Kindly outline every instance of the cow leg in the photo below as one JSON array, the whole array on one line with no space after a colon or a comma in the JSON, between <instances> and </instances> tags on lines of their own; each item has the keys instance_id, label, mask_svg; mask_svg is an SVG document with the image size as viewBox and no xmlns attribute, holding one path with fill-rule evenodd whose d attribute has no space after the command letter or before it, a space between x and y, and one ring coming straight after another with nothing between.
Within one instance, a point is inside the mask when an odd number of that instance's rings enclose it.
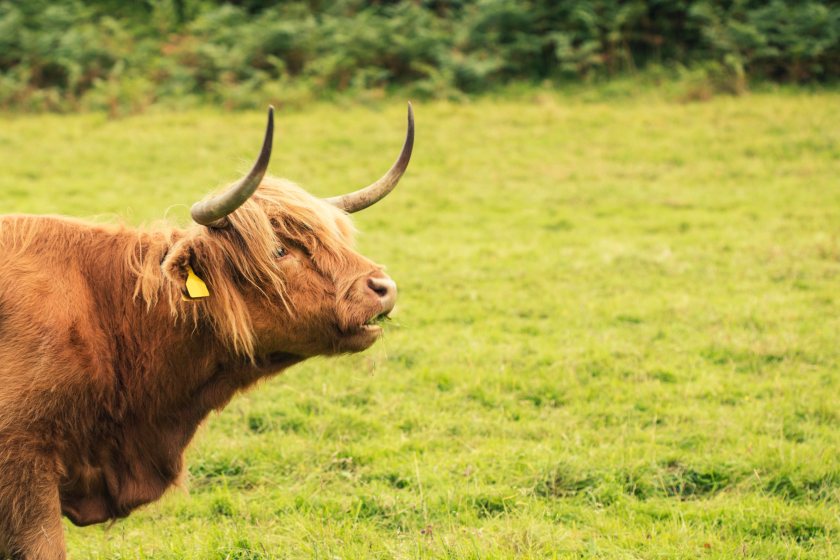
<instances>
[{"instance_id":1,"label":"cow leg","mask_svg":"<svg viewBox=\"0 0 840 560\"><path fill-rule=\"evenodd\" d=\"M53 474L24 463L16 461L12 464L0 464L0 558L4 549L14 560L65 560L65 549L58 488Z\"/></svg>"}]
</instances>

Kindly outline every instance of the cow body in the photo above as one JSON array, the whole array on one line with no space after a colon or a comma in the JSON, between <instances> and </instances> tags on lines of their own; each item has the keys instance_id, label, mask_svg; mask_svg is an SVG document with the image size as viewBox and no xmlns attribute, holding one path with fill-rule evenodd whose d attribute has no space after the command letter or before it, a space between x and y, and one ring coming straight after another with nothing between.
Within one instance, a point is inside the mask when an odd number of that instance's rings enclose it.
<instances>
[{"instance_id":1,"label":"cow body","mask_svg":"<svg viewBox=\"0 0 840 560\"><path fill-rule=\"evenodd\" d=\"M381 179L362 189L326 200L316 199L291 182L265 177L272 146L273 112L270 108L263 147L251 172L224 192L194 204L190 212L196 224L185 229L164 225L144 231L121 225L100 225L62 217L14 215L0 216L0 555L22 560L62 560L65 556L61 515L81 526L122 518L133 510L160 497L182 475L184 451L204 418L256 381L310 357L362 351L374 343L382 332L376 321L391 312L396 300L396 286L380 267L354 250L353 227L347 215L378 202L396 186L410 159L414 135L413 114L409 104L407 135L398 160Z\"/></svg>"},{"instance_id":2,"label":"cow body","mask_svg":"<svg viewBox=\"0 0 840 560\"><path fill-rule=\"evenodd\" d=\"M222 407L236 391L266 373L256 364L221 351L217 341L204 324L174 319L166 305L147 306L132 295L138 278L125 259L127 253L137 251L154 257L179 238L179 233L144 234L122 227L92 225L63 218L13 216L0 219L0 341L0 472L26 471L39 474L64 513L76 524L85 525L125 516L135 508L158 498L177 479L182 468L182 453L202 419L213 409ZM32 523L40 514L31 511L14 487L0 486L0 524L12 525L5 532L20 533L16 525Z\"/></svg>"},{"instance_id":3,"label":"cow body","mask_svg":"<svg viewBox=\"0 0 840 560\"><path fill-rule=\"evenodd\" d=\"M301 238L293 239L296 220L280 213L269 218L259 201L251 204L271 223L286 221L276 236L299 248L299 262L281 261L285 291L310 289L310 297L296 300L293 294L254 295L268 290L239 278L226 286L210 283L211 297L189 301L179 275L186 262L199 269L202 262L216 258L222 271L206 271L207 277L237 277L231 262L242 243L225 231L217 234L200 226L141 231L122 226L96 225L62 217L0 216L0 444L0 548L23 558L64 558L60 514L81 526L124 517L136 508L158 498L181 476L184 450L208 412L223 407L236 392L309 356L360 350L372 343L354 334L342 338L327 328L337 298L357 305L348 294L355 281L340 289L335 282L346 275L334 258L315 264L316 245L349 243L350 229L339 210L329 215L331 232L314 237L301 227ZM343 266L360 267L359 276L375 274L379 268L353 252L342 257ZM236 320L247 322L253 332L250 352L236 347ZM218 318L214 301L235 309L229 295L233 290L244 303L228 322ZM363 316L374 316L374 302L365 299ZM289 189L299 198L305 195L278 182L274 194ZM261 325L274 316L279 323L273 330ZM268 298L253 306L249 298ZM257 309L271 311L262 320Z\"/></svg>"}]
</instances>

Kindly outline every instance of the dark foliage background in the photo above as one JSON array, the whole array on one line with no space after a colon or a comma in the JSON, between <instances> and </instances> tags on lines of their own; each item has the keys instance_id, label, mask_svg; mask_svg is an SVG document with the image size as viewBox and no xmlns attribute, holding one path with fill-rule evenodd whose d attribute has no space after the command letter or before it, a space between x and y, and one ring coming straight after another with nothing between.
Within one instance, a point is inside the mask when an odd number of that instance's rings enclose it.
<instances>
[{"instance_id":1,"label":"dark foliage background","mask_svg":"<svg viewBox=\"0 0 840 560\"><path fill-rule=\"evenodd\" d=\"M755 79L797 83L830 81L840 75L840 1L671 0L339 0L335 1L181 0L0 0L0 107L37 110L67 110L97 108L139 110L154 102L220 102L232 108L263 104L267 98L287 105L341 93L380 92L400 88L415 96L450 97L480 92L514 81L551 82L588 80L642 71L697 72L709 88L738 93Z\"/></svg>"}]
</instances>

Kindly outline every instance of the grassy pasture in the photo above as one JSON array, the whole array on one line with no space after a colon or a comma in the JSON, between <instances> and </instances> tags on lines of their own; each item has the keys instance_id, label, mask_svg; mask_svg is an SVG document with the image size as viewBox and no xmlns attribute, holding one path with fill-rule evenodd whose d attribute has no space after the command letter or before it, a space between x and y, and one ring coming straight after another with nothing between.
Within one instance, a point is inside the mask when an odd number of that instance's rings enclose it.
<instances>
[{"instance_id":1,"label":"grassy pasture","mask_svg":"<svg viewBox=\"0 0 840 560\"><path fill-rule=\"evenodd\" d=\"M67 528L72 559L445 558L840 558L840 126L840 94L753 94L685 106L645 94L608 103L540 93L514 100L416 104L418 134L414 160L405 181L391 198L357 216L361 251L386 265L402 289L399 311L383 341L363 355L305 363L235 399L229 409L209 419L189 453L189 492L179 490L111 527ZM151 114L114 121L96 115L0 117L0 208L4 212L53 212L142 223L166 216L184 223L190 202L245 170L259 147L263 114L209 111ZM320 196L364 185L385 170L399 149L405 120L403 104L389 101L376 108L319 106L290 114L280 110L272 173L294 179Z\"/></svg>"}]
</instances>

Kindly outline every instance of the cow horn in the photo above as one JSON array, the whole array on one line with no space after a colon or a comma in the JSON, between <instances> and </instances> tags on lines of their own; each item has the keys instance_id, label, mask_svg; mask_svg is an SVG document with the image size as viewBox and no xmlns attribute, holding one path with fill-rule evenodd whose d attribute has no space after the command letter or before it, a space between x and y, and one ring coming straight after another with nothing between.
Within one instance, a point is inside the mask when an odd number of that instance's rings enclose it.
<instances>
[{"instance_id":1,"label":"cow horn","mask_svg":"<svg viewBox=\"0 0 840 560\"><path fill-rule=\"evenodd\" d=\"M196 203L191 207L191 216L195 222L213 228L222 228L228 224L227 216L239 207L253 194L260 184L266 172L271 155L274 124L274 109L271 105L268 110L268 117L264 141L258 159L246 176L219 195Z\"/></svg>"},{"instance_id":2,"label":"cow horn","mask_svg":"<svg viewBox=\"0 0 840 560\"><path fill-rule=\"evenodd\" d=\"M406 137L399 157L386 174L374 183L362 189L343 195L324 199L329 203L349 213L353 213L364 209L374 204L389 194L396 186L409 164L414 142L414 117L411 103L408 103L408 121Z\"/></svg>"}]
</instances>

